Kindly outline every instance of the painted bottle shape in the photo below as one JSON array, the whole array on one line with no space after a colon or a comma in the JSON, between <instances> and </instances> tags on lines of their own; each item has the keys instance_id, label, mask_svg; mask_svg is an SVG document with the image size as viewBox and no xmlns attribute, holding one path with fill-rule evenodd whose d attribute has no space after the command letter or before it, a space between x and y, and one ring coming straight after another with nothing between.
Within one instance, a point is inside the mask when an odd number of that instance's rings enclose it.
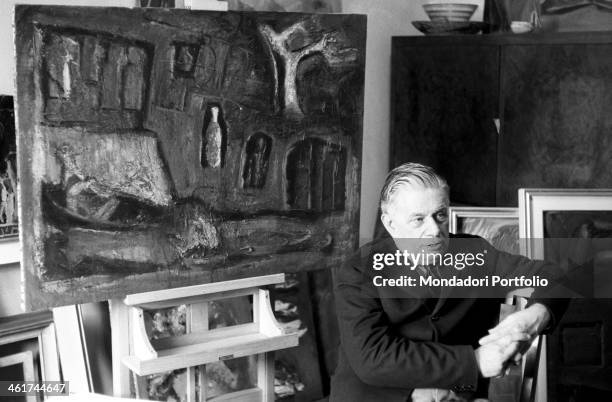
<instances>
[{"instance_id":1,"label":"painted bottle shape","mask_svg":"<svg viewBox=\"0 0 612 402\"><path fill-rule=\"evenodd\" d=\"M205 152L205 156L208 166L214 168L221 167L222 131L218 121L219 107L211 107L211 119L205 133L205 141L206 147Z\"/></svg>"}]
</instances>

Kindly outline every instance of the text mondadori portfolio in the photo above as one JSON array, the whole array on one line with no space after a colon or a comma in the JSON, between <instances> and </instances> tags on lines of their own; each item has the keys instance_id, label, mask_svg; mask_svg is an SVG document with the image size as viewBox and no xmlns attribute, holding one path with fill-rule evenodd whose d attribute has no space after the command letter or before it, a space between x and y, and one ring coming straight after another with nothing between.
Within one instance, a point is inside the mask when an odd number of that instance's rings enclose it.
<instances>
[{"instance_id":1,"label":"text mondadori portfolio","mask_svg":"<svg viewBox=\"0 0 612 402\"><path fill-rule=\"evenodd\" d=\"M482 277L474 277L470 276L462 277L439 278L429 275L420 276L416 277L404 275L394 278L386 278L380 275L373 277L373 284L377 287L423 287L427 286L432 287L520 287L544 287L548 286L548 280L539 276L520 276L508 278L496 275L489 275Z\"/></svg>"}]
</instances>

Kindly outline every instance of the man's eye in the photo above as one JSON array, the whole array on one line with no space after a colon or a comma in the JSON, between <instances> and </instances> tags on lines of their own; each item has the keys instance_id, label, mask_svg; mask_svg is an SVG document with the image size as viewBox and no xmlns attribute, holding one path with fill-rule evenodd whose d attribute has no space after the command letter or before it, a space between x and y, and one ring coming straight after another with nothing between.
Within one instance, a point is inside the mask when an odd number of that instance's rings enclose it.
<instances>
[{"instance_id":1,"label":"man's eye","mask_svg":"<svg viewBox=\"0 0 612 402\"><path fill-rule=\"evenodd\" d=\"M446 212L439 212L436 214L436 218L441 221L446 220L448 216Z\"/></svg>"}]
</instances>

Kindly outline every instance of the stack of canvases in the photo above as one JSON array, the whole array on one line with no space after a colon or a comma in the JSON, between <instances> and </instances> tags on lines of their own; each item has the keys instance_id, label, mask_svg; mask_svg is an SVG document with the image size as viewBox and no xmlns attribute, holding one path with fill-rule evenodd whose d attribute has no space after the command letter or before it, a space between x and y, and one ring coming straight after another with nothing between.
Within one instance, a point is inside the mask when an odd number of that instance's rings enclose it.
<instances>
[{"instance_id":1,"label":"stack of canvases","mask_svg":"<svg viewBox=\"0 0 612 402\"><path fill-rule=\"evenodd\" d=\"M23 6L16 9L16 32L18 71L19 136L23 206L25 301L28 309L114 298L134 293L281 272L301 272L338 266L351 254L357 242L363 101L365 18L349 15L190 12L185 10L121 9ZM180 311L151 313L152 324L172 321L179 326L171 331L181 334ZM317 355L316 337L310 328L312 351Z\"/></svg>"}]
</instances>

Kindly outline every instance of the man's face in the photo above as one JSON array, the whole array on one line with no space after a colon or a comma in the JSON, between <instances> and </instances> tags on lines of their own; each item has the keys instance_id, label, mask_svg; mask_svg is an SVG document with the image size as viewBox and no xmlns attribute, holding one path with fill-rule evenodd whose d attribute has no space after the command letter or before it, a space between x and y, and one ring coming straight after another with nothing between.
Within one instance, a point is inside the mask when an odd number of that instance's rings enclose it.
<instances>
[{"instance_id":1,"label":"man's face","mask_svg":"<svg viewBox=\"0 0 612 402\"><path fill-rule=\"evenodd\" d=\"M382 217L382 221L390 235L394 238L399 249L415 252L422 251L426 253L443 253L447 250L449 238L448 231L448 210L449 202L447 193L444 189L436 188L426 188L419 185L406 185L401 187L394 193L388 206L387 211Z\"/></svg>"}]
</instances>

